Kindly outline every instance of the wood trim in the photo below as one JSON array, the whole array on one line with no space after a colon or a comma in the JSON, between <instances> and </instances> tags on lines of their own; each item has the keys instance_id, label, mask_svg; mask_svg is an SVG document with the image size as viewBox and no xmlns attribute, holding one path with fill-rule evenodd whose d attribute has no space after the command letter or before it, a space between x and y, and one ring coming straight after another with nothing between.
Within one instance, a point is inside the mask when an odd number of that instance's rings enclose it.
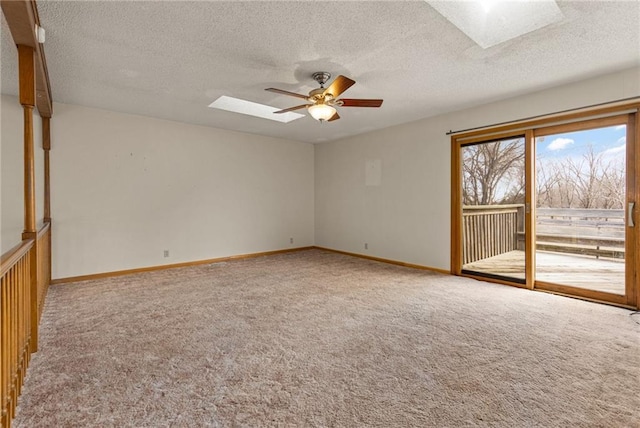
<instances>
[{"instance_id":1,"label":"wood trim","mask_svg":"<svg viewBox=\"0 0 640 428\"><path fill-rule=\"evenodd\" d=\"M48 151L51 149L51 142L50 135L51 137L50 128L50 118L48 117L42 117L42 132L43 150Z\"/></svg>"},{"instance_id":2,"label":"wood trim","mask_svg":"<svg viewBox=\"0 0 640 428\"><path fill-rule=\"evenodd\" d=\"M533 289L535 281L535 269L536 239L535 224L536 214L535 191L536 187L535 164L536 149L534 132L531 129L526 131L525 136L525 233L525 280L526 288Z\"/></svg>"},{"instance_id":3,"label":"wood trim","mask_svg":"<svg viewBox=\"0 0 640 428\"><path fill-rule=\"evenodd\" d=\"M50 118L46 117L42 117L43 127L43 136L44 162L44 208L43 212L44 222L50 223L51 219L50 179L50 153L51 143L50 122Z\"/></svg>"},{"instance_id":4,"label":"wood trim","mask_svg":"<svg viewBox=\"0 0 640 428\"><path fill-rule=\"evenodd\" d=\"M35 79L35 51L31 46L23 45L17 45L18 53L19 88L19 102L24 107L28 106L34 109L36 102L36 97L35 90L36 86Z\"/></svg>"},{"instance_id":5,"label":"wood trim","mask_svg":"<svg viewBox=\"0 0 640 428\"><path fill-rule=\"evenodd\" d=\"M539 119L520 121L515 121L509 124L492 127L488 127L464 133L455 134L453 138L460 140L464 140L479 136L487 136L499 133L509 132L524 131L525 129L534 128L538 129L563 123L570 123L576 121L588 120L600 116L617 114L621 114L626 111L640 109L640 102L636 100L632 101L604 107L582 109L578 108L571 112L564 112L550 115Z\"/></svg>"},{"instance_id":6,"label":"wood trim","mask_svg":"<svg viewBox=\"0 0 640 428\"><path fill-rule=\"evenodd\" d=\"M37 294L35 297L36 303L35 307L38 323L39 324L43 312L46 295L50 284L50 267L51 263L50 250L50 226L46 222L38 233L38 237L36 245L37 253L37 276L38 280L37 285Z\"/></svg>"},{"instance_id":7,"label":"wood trim","mask_svg":"<svg viewBox=\"0 0 640 428\"><path fill-rule=\"evenodd\" d=\"M627 236L628 243L625 250L630 261L626 270L627 278L627 294L629 297L629 304L640 310L640 112L630 115L627 131L628 138L633 138L632 142L627 141L628 168L632 168L635 180L630 179L631 173L627 170L628 202L635 202L635 208L632 214L634 220L635 226L632 233Z\"/></svg>"},{"instance_id":8,"label":"wood trim","mask_svg":"<svg viewBox=\"0 0 640 428\"><path fill-rule=\"evenodd\" d=\"M369 260L411 268L422 270L425 270L449 275L452 273L444 269L435 268L422 265L412 264L394 260L354 253L322 247L315 246L310 248L312 248L350 256Z\"/></svg>"},{"instance_id":9,"label":"wood trim","mask_svg":"<svg viewBox=\"0 0 640 428\"><path fill-rule=\"evenodd\" d=\"M41 239L48 231L50 228L50 224L48 223L44 223L42 227L38 230L37 235L37 239Z\"/></svg>"},{"instance_id":10,"label":"wood trim","mask_svg":"<svg viewBox=\"0 0 640 428\"><path fill-rule=\"evenodd\" d=\"M545 136L563 133L581 131L592 129L614 126L618 125L627 124L628 120L628 114L622 114L624 115L609 116L607 117L581 121L535 129L535 137Z\"/></svg>"},{"instance_id":11,"label":"wood trim","mask_svg":"<svg viewBox=\"0 0 640 428\"><path fill-rule=\"evenodd\" d=\"M619 307L627 309L636 309L632 306L622 304L614 303L610 301L604 300L600 300L593 298L586 297L569 294L558 291L549 290L536 288L534 291L566 297L575 299L585 301L601 304L605 304L610 306Z\"/></svg>"},{"instance_id":12,"label":"wood trim","mask_svg":"<svg viewBox=\"0 0 640 428\"><path fill-rule=\"evenodd\" d=\"M24 138L24 227L24 233L36 232L36 224L35 175L34 152L33 129L33 107L29 106L23 106Z\"/></svg>"},{"instance_id":13,"label":"wood trim","mask_svg":"<svg viewBox=\"0 0 640 428\"><path fill-rule=\"evenodd\" d=\"M12 35L12 37L16 45L23 44L34 47L36 42L34 30L36 24L39 24L39 18L34 15L34 6L30 0L1 0L2 10Z\"/></svg>"},{"instance_id":14,"label":"wood trim","mask_svg":"<svg viewBox=\"0 0 640 428\"><path fill-rule=\"evenodd\" d=\"M463 264L462 235L463 231L462 194L462 164L461 151L464 146L486 142L499 141L512 138L517 138L526 137L526 133L522 130L506 132L497 134L485 135L463 141L461 141L459 135L455 135L451 137L451 205L450 212L451 230L450 255L451 263L450 272L455 275L461 276Z\"/></svg>"},{"instance_id":15,"label":"wood trim","mask_svg":"<svg viewBox=\"0 0 640 428\"><path fill-rule=\"evenodd\" d=\"M23 241L27 240L33 242L29 251L28 257L30 261L29 264L30 276L30 290L31 296L30 301L31 333L30 352L37 352L38 346L38 324L39 320L38 309L38 286L39 282L38 271L38 232L28 232L24 231L22 235Z\"/></svg>"},{"instance_id":16,"label":"wood trim","mask_svg":"<svg viewBox=\"0 0 640 428\"><path fill-rule=\"evenodd\" d=\"M627 210L625 209L625 282L626 286L625 293L627 297L627 304L637 307L636 300L636 290L637 286L634 281L637 269L636 251L637 227L631 228L628 225ZM636 114L631 114L626 117L624 122L627 126L626 145L626 186L627 192L625 198L624 209L631 202L637 201L635 183L635 161L636 153L635 136ZM632 213L632 218L636 217Z\"/></svg>"},{"instance_id":17,"label":"wood trim","mask_svg":"<svg viewBox=\"0 0 640 428\"><path fill-rule=\"evenodd\" d=\"M53 113L51 89L46 60L43 46L37 41L35 33L35 26L40 24L36 1L34 0L2 0L1 3L2 10L13 38L14 44L27 46L33 48L36 55L35 68L34 72L36 85L36 91L34 94L36 104L41 116L46 117L51 117Z\"/></svg>"},{"instance_id":18,"label":"wood trim","mask_svg":"<svg viewBox=\"0 0 640 428\"><path fill-rule=\"evenodd\" d=\"M451 142L451 200L450 213L451 231L450 254L450 272L456 275L460 275L462 267L462 224L461 175L461 161L460 156L461 146L453 136Z\"/></svg>"},{"instance_id":19,"label":"wood trim","mask_svg":"<svg viewBox=\"0 0 640 428\"><path fill-rule=\"evenodd\" d=\"M38 44L36 48L37 58L36 89L37 93L36 100L39 113L43 118L51 118L53 115L53 100L52 96L47 64L43 45Z\"/></svg>"},{"instance_id":20,"label":"wood trim","mask_svg":"<svg viewBox=\"0 0 640 428\"><path fill-rule=\"evenodd\" d=\"M525 289L529 288L524 283L520 283L515 281L512 281L505 279L494 278L481 275L477 275L466 273L459 275L463 277L474 279L480 281L498 284L508 286Z\"/></svg>"},{"instance_id":21,"label":"wood trim","mask_svg":"<svg viewBox=\"0 0 640 428\"><path fill-rule=\"evenodd\" d=\"M473 138L458 138L457 136L453 137L461 147L463 146L472 145L485 142L490 142L499 141L517 138L525 136L525 129L519 129L507 132L493 133L480 135Z\"/></svg>"},{"instance_id":22,"label":"wood trim","mask_svg":"<svg viewBox=\"0 0 640 428\"><path fill-rule=\"evenodd\" d=\"M635 307L640 310L640 112L635 114L635 135L634 148L635 162L634 166L636 178L634 185L635 187L635 222L636 226L635 237L635 279L632 281L635 285L635 295L636 293Z\"/></svg>"},{"instance_id":23,"label":"wood trim","mask_svg":"<svg viewBox=\"0 0 640 428\"><path fill-rule=\"evenodd\" d=\"M50 173L50 159L49 150L44 151L44 200L43 221L49 223L51 220L51 206Z\"/></svg>"},{"instance_id":24,"label":"wood trim","mask_svg":"<svg viewBox=\"0 0 640 428\"><path fill-rule=\"evenodd\" d=\"M229 261L248 259L279 254L317 249L385 263L397 265L416 269L432 271L443 274L451 274L446 270L392 260L353 253L321 247L313 246L308 246L291 249L287 249L237 255L211 259L165 265L154 266L148 267L86 275L54 279L50 282L53 285L76 282L100 279L146 272L185 267Z\"/></svg>"},{"instance_id":25,"label":"wood trim","mask_svg":"<svg viewBox=\"0 0 640 428\"><path fill-rule=\"evenodd\" d=\"M26 253L30 251L34 243L34 239L27 239L29 240L24 240L2 255L0 259L0 277L4 276L8 270L16 264Z\"/></svg>"},{"instance_id":26,"label":"wood trim","mask_svg":"<svg viewBox=\"0 0 640 428\"><path fill-rule=\"evenodd\" d=\"M35 185L34 146L33 123L33 111L35 103L35 76L34 78L35 62L34 51L32 47L23 45L18 45L19 67L19 99L23 109L24 170L24 234L36 232ZM23 235L23 240L28 238Z\"/></svg>"},{"instance_id":27,"label":"wood trim","mask_svg":"<svg viewBox=\"0 0 640 428\"><path fill-rule=\"evenodd\" d=\"M559 294L601 302L607 302L619 306L629 307L625 296L577 287L562 285L540 281L535 281L535 290L550 291Z\"/></svg>"},{"instance_id":28,"label":"wood trim","mask_svg":"<svg viewBox=\"0 0 640 428\"><path fill-rule=\"evenodd\" d=\"M187 262L130 269L126 270L105 272L101 273L61 278L51 280L51 285L101 279L126 275L163 270L168 269L196 266L206 264L254 258L266 256L294 252L308 250L315 247L310 246L290 249L286 249L236 255L210 259Z\"/></svg>"}]
</instances>

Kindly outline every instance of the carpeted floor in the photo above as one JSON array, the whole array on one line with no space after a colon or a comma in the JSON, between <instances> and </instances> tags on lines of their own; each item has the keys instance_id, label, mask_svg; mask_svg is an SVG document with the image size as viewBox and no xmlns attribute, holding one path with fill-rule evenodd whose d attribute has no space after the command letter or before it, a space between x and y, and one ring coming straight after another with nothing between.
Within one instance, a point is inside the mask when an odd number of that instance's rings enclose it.
<instances>
[{"instance_id":1,"label":"carpeted floor","mask_svg":"<svg viewBox=\"0 0 640 428\"><path fill-rule=\"evenodd\" d=\"M578 300L405 268L317 250L307 251L56 286L51 286L41 326L40 351L34 355L15 421L15 427L369 427L449 427L472 426L517 427L640 427L640 326L627 310Z\"/></svg>"}]
</instances>

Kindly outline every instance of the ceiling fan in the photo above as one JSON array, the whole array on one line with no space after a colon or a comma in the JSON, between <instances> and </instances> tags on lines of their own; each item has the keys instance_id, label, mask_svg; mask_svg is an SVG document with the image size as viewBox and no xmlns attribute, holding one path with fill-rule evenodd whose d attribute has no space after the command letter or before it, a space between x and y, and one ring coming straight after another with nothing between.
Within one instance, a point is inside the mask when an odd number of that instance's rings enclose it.
<instances>
[{"instance_id":1,"label":"ceiling fan","mask_svg":"<svg viewBox=\"0 0 640 428\"><path fill-rule=\"evenodd\" d=\"M273 112L276 114L284 113L304 108L307 108L312 117L319 121L333 121L340 118L335 107L379 107L383 104L383 99L355 99L337 98L346 90L357 82L344 76L340 75L333 81L329 87L325 89L324 86L331 76L329 72L317 72L312 75L313 79L320 84L320 88L310 91L308 96L275 88L267 88L266 91L287 95L307 100L311 104L304 104Z\"/></svg>"}]
</instances>

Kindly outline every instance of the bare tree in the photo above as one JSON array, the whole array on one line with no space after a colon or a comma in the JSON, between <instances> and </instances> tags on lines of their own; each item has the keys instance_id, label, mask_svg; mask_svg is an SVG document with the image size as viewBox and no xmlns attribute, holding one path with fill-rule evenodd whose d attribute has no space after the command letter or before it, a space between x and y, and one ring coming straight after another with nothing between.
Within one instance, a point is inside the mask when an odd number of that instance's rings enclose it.
<instances>
[{"instance_id":1,"label":"bare tree","mask_svg":"<svg viewBox=\"0 0 640 428\"><path fill-rule=\"evenodd\" d=\"M601 194L604 197L601 203L601 207L607 209L619 209L624 207L626 178L625 169L621 162L615 162L611 161L608 169L603 174Z\"/></svg>"},{"instance_id":2,"label":"bare tree","mask_svg":"<svg viewBox=\"0 0 640 428\"><path fill-rule=\"evenodd\" d=\"M580 158L567 157L548 159L537 159L536 164L536 181L537 205L542 207L621 209L624 205L625 185L624 158L609 158L603 153L597 153L590 144ZM524 141L522 138L470 145L463 148L463 205L482 205L524 203L525 187L524 164Z\"/></svg>"},{"instance_id":3,"label":"bare tree","mask_svg":"<svg viewBox=\"0 0 640 428\"><path fill-rule=\"evenodd\" d=\"M560 178L557 169L550 165L544 162L536 162L536 193L538 206L545 207L552 207L559 203L559 197L557 189L558 189Z\"/></svg>"},{"instance_id":4,"label":"bare tree","mask_svg":"<svg viewBox=\"0 0 640 428\"><path fill-rule=\"evenodd\" d=\"M625 181L625 171L623 159L613 159L607 160L603 153L596 153L590 144L582 157L577 159L569 157L555 159L537 163L536 171L537 175L538 206L549 207L582 208L619 209L624 206Z\"/></svg>"},{"instance_id":5,"label":"bare tree","mask_svg":"<svg viewBox=\"0 0 640 428\"><path fill-rule=\"evenodd\" d=\"M463 205L484 205L522 202L524 198L524 142L523 138L513 139L470 145L463 148Z\"/></svg>"}]
</instances>

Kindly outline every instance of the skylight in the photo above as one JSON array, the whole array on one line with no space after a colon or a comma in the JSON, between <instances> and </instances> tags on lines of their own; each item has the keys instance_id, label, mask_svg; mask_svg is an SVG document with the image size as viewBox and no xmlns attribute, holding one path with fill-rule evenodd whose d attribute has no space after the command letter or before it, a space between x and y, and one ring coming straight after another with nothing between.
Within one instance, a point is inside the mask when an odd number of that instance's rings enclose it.
<instances>
[{"instance_id":1,"label":"skylight","mask_svg":"<svg viewBox=\"0 0 640 428\"><path fill-rule=\"evenodd\" d=\"M248 115L280 122L287 123L305 116L305 115L292 112L288 112L280 114L274 114L275 111L282 110L278 108L249 101L227 96L221 96L209 105L209 107L228 111Z\"/></svg>"},{"instance_id":2,"label":"skylight","mask_svg":"<svg viewBox=\"0 0 640 428\"><path fill-rule=\"evenodd\" d=\"M463 32L481 47L485 49L542 28L563 19L563 14L554 0L529 0L511 1L491 0L459 1L442 1L426 0L427 3Z\"/></svg>"}]
</instances>

